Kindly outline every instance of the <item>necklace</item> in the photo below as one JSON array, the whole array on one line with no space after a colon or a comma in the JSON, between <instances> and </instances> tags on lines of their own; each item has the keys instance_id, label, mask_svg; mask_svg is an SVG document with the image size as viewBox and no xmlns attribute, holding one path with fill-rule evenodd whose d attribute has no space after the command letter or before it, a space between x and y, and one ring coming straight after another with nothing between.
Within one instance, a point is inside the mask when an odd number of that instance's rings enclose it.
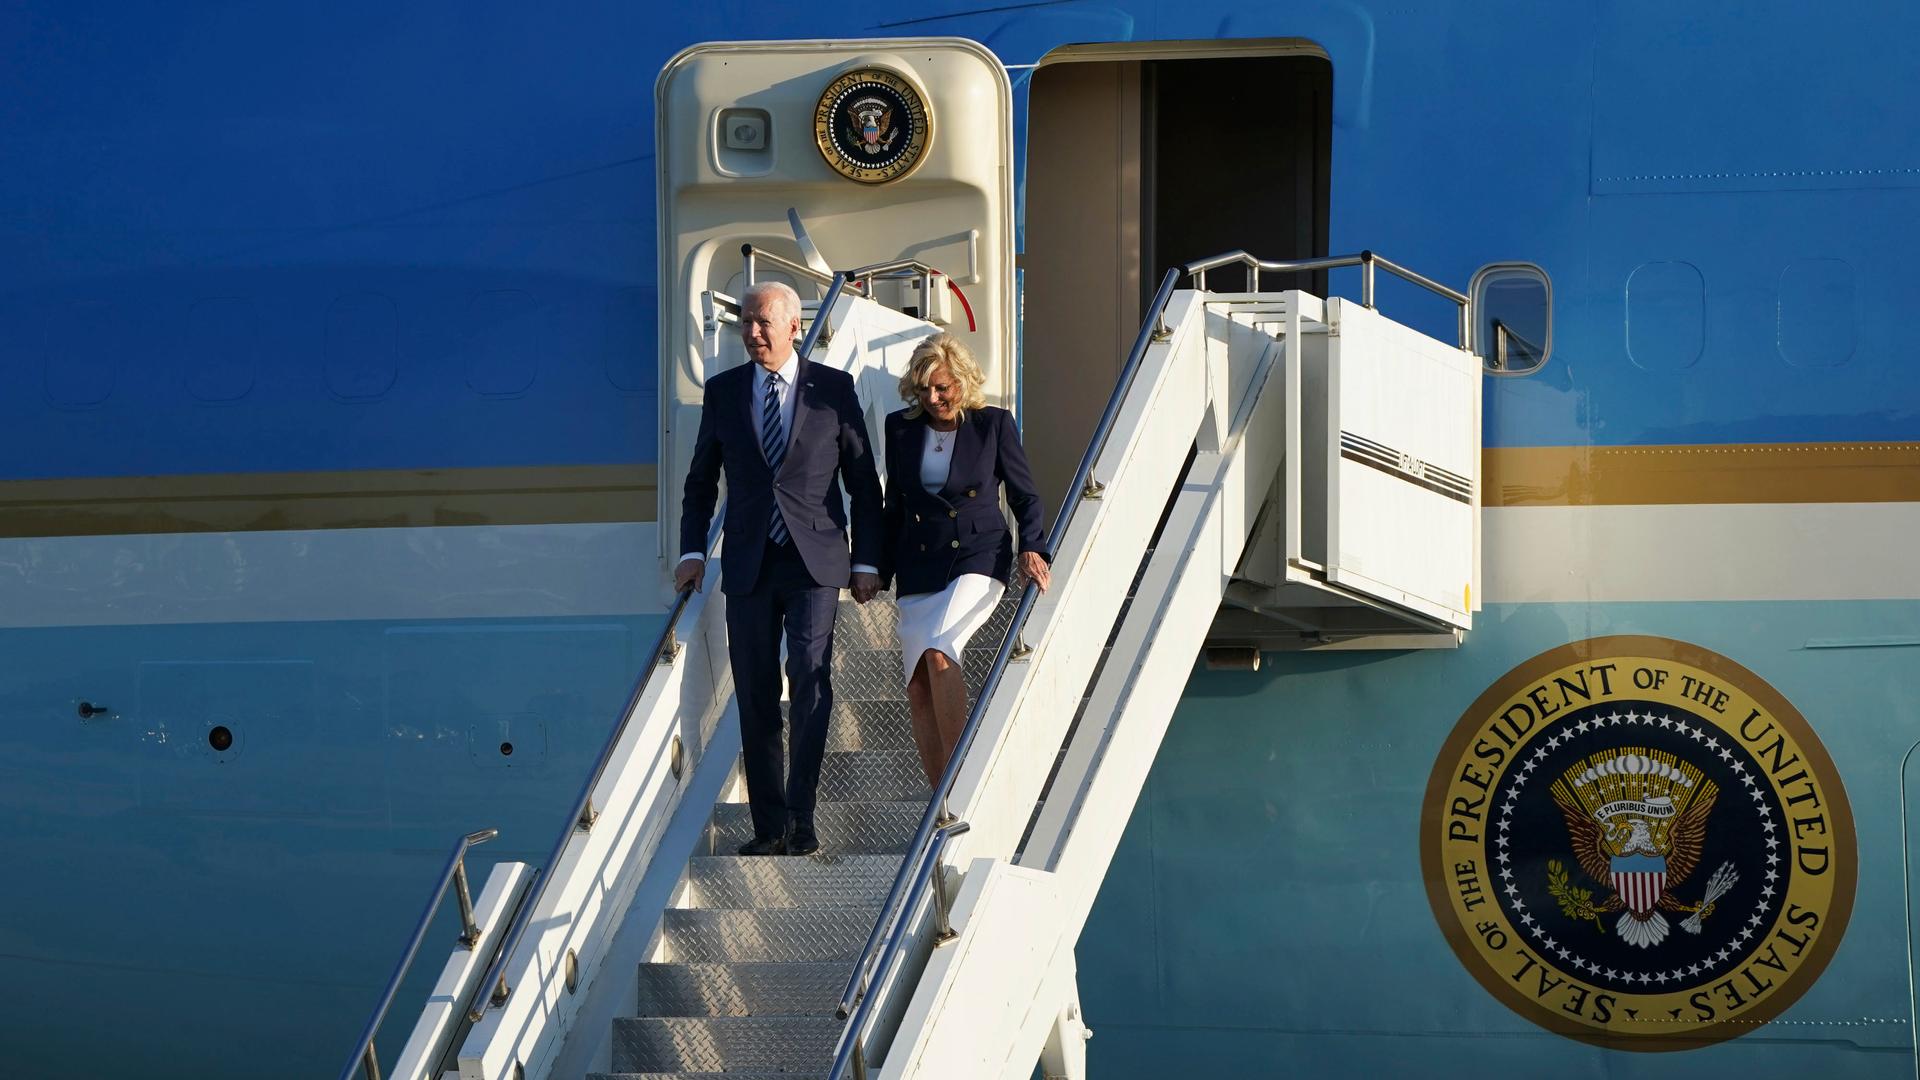
<instances>
[{"instance_id":1,"label":"necklace","mask_svg":"<svg viewBox=\"0 0 1920 1080\"><path fill-rule=\"evenodd\" d=\"M951 436L952 432L943 432L936 429L931 429L934 437L934 451L937 453L945 453L947 446L947 439Z\"/></svg>"}]
</instances>

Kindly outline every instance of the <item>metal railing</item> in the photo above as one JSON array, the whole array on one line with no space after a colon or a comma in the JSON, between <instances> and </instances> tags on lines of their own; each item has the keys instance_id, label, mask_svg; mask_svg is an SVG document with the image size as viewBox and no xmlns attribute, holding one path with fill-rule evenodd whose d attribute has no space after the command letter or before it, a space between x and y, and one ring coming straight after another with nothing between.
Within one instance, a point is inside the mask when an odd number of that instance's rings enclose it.
<instances>
[{"instance_id":1,"label":"metal railing","mask_svg":"<svg viewBox=\"0 0 1920 1080\"><path fill-rule=\"evenodd\" d=\"M923 292L931 290L930 279L942 273L936 268L911 258L873 264L842 272L823 271L772 252L757 248L751 243L741 244L741 253L745 261L745 279L749 286L757 283L758 263L765 262L824 286L829 286L835 277L844 276L854 290L864 295L870 294L872 280L921 279ZM822 311L828 306L823 300Z\"/></svg>"},{"instance_id":2,"label":"metal railing","mask_svg":"<svg viewBox=\"0 0 1920 1080\"><path fill-rule=\"evenodd\" d=\"M1504 372L1510 371L1509 357L1512 343L1518 343L1521 354L1532 361L1523 371L1530 371L1541 364L1545 349L1511 328L1503 320L1496 318L1491 320L1490 325L1494 338L1494 347L1489 363L1494 370Z\"/></svg>"},{"instance_id":3,"label":"metal railing","mask_svg":"<svg viewBox=\"0 0 1920 1080\"><path fill-rule=\"evenodd\" d=\"M836 272L831 276L827 290L823 296L817 313L805 334L797 353L803 359L811 360L813 352L820 342L832 340L828 325L832 309L841 294L849 288L858 288L851 284L851 275L847 272Z\"/></svg>"},{"instance_id":4,"label":"metal railing","mask_svg":"<svg viewBox=\"0 0 1920 1080\"><path fill-rule=\"evenodd\" d=\"M476 925L471 892L464 862L466 852L473 846L496 838L499 830L490 828L465 835L454 845L432 895L418 920L401 958L390 976L350 1058L339 1074L341 1080L351 1080L363 1069L367 1080L381 1080L382 1075L375 1046L375 1038L449 888L453 887L460 912L462 932L457 941L460 947L470 950L476 947L481 937L481 929Z\"/></svg>"},{"instance_id":5,"label":"metal railing","mask_svg":"<svg viewBox=\"0 0 1920 1080\"><path fill-rule=\"evenodd\" d=\"M872 264L847 271L828 273L746 243L741 246L746 284L750 287L757 283L758 265L763 261L827 287L828 291L819 304L815 320L816 325L824 322L841 292L850 289L865 298L873 295L873 282L877 280L918 280L922 306L930 309L935 277L946 277L940 270L915 259L907 258ZM812 350L804 345L800 351L803 358L810 358ZM806 338L811 342L817 336L810 330ZM829 331L818 340L831 341Z\"/></svg>"},{"instance_id":6,"label":"metal railing","mask_svg":"<svg viewBox=\"0 0 1920 1080\"><path fill-rule=\"evenodd\" d=\"M1299 260L1273 261L1261 260L1242 250L1188 263L1184 269L1193 278L1196 289L1206 290L1206 271L1229 265L1248 266L1248 292L1259 292L1259 275L1264 272L1294 272L1358 266L1362 269L1361 304L1370 309L1374 308L1375 267L1381 269L1454 302L1458 308L1458 330L1459 348L1471 352L1472 336L1471 299L1466 295L1366 250L1356 254Z\"/></svg>"},{"instance_id":7,"label":"metal railing","mask_svg":"<svg viewBox=\"0 0 1920 1080\"><path fill-rule=\"evenodd\" d=\"M911 913L930 887L934 896L936 941L951 940L954 933L947 921L951 903L938 861L947 843L969 827L952 815L947 803L966 754L977 737L989 703L1009 664L1029 653L1021 634L1039 596L1036 584L1027 583L1001 645L937 785L896 878L835 1011L847 1020L836 1048L829 1080L841 1080L852 1067L855 1077L866 1080L865 1027L870 1023L875 977L888 969L903 951ZM1061 507L1048 540L1048 551L1056 551L1066 535L1080 501L1099 498L1103 487L1090 477L1150 345L1171 336L1161 317L1181 274L1169 269L1149 306L1141 329L1081 460L1068 492L1078 492Z\"/></svg>"},{"instance_id":8,"label":"metal railing","mask_svg":"<svg viewBox=\"0 0 1920 1080\"><path fill-rule=\"evenodd\" d=\"M829 285L834 275L805 264L792 260L773 252L759 249L750 243L743 243L740 250L744 260L744 273L746 284L752 287L757 281L758 264L763 261L823 286Z\"/></svg>"},{"instance_id":9,"label":"metal railing","mask_svg":"<svg viewBox=\"0 0 1920 1080\"><path fill-rule=\"evenodd\" d=\"M592 771L583 786L545 863L533 871L519 912L467 1007L467 1020L478 1023L488 1007L500 1007L508 1001L513 989L508 983L506 969L549 885L554 881L548 872L559 863L566 849L577 833L590 832L600 815L592 800L593 792L610 765L611 759L659 667L673 663L681 652L676 635L677 625L694 592L689 588L680 589L649 655L651 659L638 677L617 722L597 756ZM725 506L717 505L705 550L710 560L718 537Z\"/></svg>"}]
</instances>

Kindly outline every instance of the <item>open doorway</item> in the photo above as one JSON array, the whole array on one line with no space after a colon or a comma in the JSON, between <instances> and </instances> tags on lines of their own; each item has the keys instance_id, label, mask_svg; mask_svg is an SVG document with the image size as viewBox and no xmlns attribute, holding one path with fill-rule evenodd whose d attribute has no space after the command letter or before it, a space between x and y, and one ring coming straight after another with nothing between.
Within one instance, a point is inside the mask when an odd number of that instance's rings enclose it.
<instances>
[{"instance_id":1,"label":"open doorway","mask_svg":"<svg viewBox=\"0 0 1920 1080\"><path fill-rule=\"evenodd\" d=\"M1109 52L1047 63L1034 73L1030 94L1024 206L1022 337L1022 397L1024 438L1047 505L1057 508L1140 324L1142 310L1168 267L1241 247L1266 259L1327 254L1332 70L1326 58L1288 43L1244 43L1221 55L1182 55L1178 46L1145 46L1134 56ZM1266 287L1324 289L1324 275L1304 275L1297 283L1265 278ZM1232 274L1218 270L1208 283L1217 290L1239 287Z\"/></svg>"}]
</instances>

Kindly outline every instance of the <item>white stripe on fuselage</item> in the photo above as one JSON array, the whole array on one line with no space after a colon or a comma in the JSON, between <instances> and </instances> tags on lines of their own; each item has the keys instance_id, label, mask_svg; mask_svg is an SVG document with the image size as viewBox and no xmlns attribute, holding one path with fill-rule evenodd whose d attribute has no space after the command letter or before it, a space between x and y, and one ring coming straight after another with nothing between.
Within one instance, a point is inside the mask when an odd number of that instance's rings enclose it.
<instances>
[{"instance_id":1,"label":"white stripe on fuselage","mask_svg":"<svg viewBox=\"0 0 1920 1080\"><path fill-rule=\"evenodd\" d=\"M0 540L0 629L28 627L632 615L660 612L666 587L657 552L657 524L644 523L428 527L62 537Z\"/></svg>"},{"instance_id":2,"label":"white stripe on fuselage","mask_svg":"<svg viewBox=\"0 0 1920 1080\"><path fill-rule=\"evenodd\" d=\"M1920 503L1641 505L1491 508L1484 511L1482 534L1484 600L1488 603L1599 603L1645 601L1706 601L1920 599L1920 572L1911 553L1920 534Z\"/></svg>"},{"instance_id":3,"label":"white stripe on fuselage","mask_svg":"<svg viewBox=\"0 0 1920 1080\"><path fill-rule=\"evenodd\" d=\"M0 628L61 626L630 615L662 611L662 583L654 523L434 527L0 539ZM1483 520L1483 599L1490 604L1671 601L1920 599L1920 573L1910 555L1920 531L1920 503L1846 503L1533 507L1489 508Z\"/></svg>"}]
</instances>

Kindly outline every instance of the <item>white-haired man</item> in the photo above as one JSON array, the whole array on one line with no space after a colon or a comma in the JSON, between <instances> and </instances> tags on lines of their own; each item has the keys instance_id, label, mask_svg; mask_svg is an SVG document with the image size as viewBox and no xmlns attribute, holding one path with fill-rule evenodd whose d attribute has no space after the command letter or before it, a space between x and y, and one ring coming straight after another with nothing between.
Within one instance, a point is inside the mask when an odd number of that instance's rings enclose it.
<instances>
[{"instance_id":1,"label":"white-haired man","mask_svg":"<svg viewBox=\"0 0 1920 1080\"><path fill-rule=\"evenodd\" d=\"M743 762L755 837L739 850L746 855L809 854L818 849L812 812L832 704L831 657L839 590L848 586L863 604L879 590L877 567L884 538L881 489L856 388L849 374L800 359L795 352L802 306L795 291L771 281L748 289L742 301L740 330L751 363L718 373L705 384L701 420L684 489L677 586L700 588L704 583L704 550L723 473L729 490L723 526L722 591L726 594L729 648L742 734ZM779 650L783 629L788 646L789 760L782 776ZM842 487L851 501L852 553Z\"/></svg>"}]
</instances>

